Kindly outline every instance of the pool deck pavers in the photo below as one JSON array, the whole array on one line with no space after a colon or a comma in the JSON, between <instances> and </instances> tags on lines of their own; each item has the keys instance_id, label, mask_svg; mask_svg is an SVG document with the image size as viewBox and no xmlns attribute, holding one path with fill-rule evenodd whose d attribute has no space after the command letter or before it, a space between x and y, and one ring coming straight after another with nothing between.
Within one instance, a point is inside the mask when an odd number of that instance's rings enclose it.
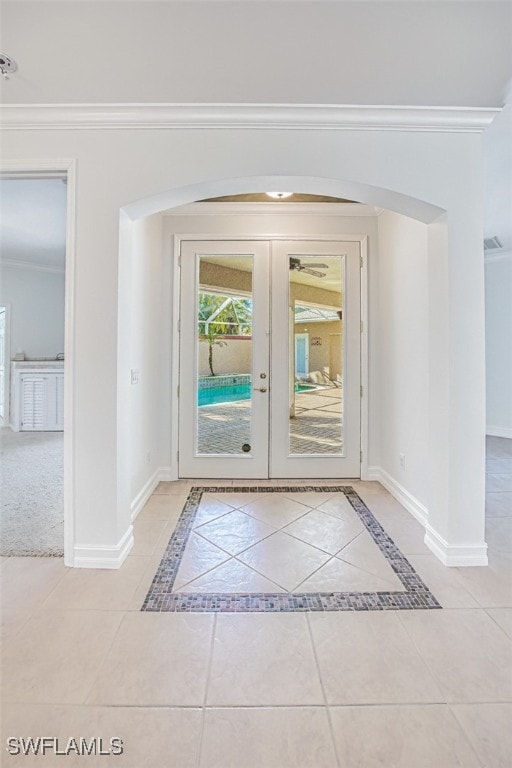
<instances>
[{"instance_id":1,"label":"pool deck pavers","mask_svg":"<svg viewBox=\"0 0 512 768\"><path fill-rule=\"evenodd\" d=\"M342 389L333 387L309 392L296 393L296 417L290 420L290 451L291 455L310 454L332 454L341 453L342 447ZM241 446L245 443L250 444L251 403L248 399L234 402L200 407L198 423L199 427L198 444L199 453L203 455L222 454L230 454L234 455L242 453Z\"/></svg>"}]
</instances>

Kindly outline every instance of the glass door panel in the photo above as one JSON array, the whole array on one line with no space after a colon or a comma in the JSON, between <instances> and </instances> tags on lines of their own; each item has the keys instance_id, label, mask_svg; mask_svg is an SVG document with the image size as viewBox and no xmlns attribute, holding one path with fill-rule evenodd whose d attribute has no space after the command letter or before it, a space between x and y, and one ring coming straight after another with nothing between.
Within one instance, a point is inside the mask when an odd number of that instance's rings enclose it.
<instances>
[{"instance_id":1,"label":"glass door panel","mask_svg":"<svg viewBox=\"0 0 512 768\"><path fill-rule=\"evenodd\" d=\"M252 283L253 255L229 256L201 255L199 259L196 290L198 299L196 350L198 355L197 372L196 455L243 454L251 451L252 393Z\"/></svg>"},{"instance_id":2,"label":"glass door panel","mask_svg":"<svg viewBox=\"0 0 512 768\"><path fill-rule=\"evenodd\" d=\"M179 416L179 473L181 477L213 478L331 478L358 477L360 472L360 260L358 243L322 241L183 241L181 253L181 310Z\"/></svg>"},{"instance_id":3,"label":"glass door panel","mask_svg":"<svg viewBox=\"0 0 512 768\"><path fill-rule=\"evenodd\" d=\"M267 476L268 470L268 296L268 243L190 242L182 244L182 281L181 306L182 328L180 376L180 476L219 477L237 475L247 477Z\"/></svg>"},{"instance_id":4,"label":"glass door panel","mask_svg":"<svg viewBox=\"0 0 512 768\"><path fill-rule=\"evenodd\" d=\"M359 341L360 321L359 244L348 243L287 241L273 243L272 410L271 477L338 477L359 475L360 373ZM350 360L350 375L345 382L348 352ZM347 273L350 279L350 302L347 302ZM347 327L351 333L351 345L346 344ZM347 401L351 405L347 417ZM349 429L348 441L346 433L347 424Z\"/></svg>"},{"instance_id":5,"label":"glass door panel","mask_svg":"<svg viewBox=\"0 0 512 768\"><path fill-rule=\"evenodd\" d=\"M289 257L289 297L290 301L289 332L294 337L295 361L290 357L289 374L292 397L289 422L289 455L342 455L342 307L343 299L344 255L324 256L305 255L300 257ZM306 370L306 341L309 342L308 366Z\"/></svg>"}]
</instances>

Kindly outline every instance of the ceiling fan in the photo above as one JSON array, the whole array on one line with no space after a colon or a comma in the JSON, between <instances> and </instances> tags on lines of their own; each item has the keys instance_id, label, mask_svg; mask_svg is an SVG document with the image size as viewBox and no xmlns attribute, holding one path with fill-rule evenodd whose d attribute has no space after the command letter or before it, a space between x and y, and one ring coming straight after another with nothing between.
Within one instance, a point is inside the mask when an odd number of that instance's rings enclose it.
<instances>
[{"instance_id":1,"label":"ceiling fan","mask_svg":"<svg viewBox=\"0 0 512 768\"><path fill-rule=\"evenodd\" d=\"M312 275L316 277L325 277L325 273L317 271L315 268L328 269L328 265L321 263L310 264L302 265L301 260L295 257L289 257L289 268L291 271L293 270L306 273Z\"/></svg>"}]
</instances>

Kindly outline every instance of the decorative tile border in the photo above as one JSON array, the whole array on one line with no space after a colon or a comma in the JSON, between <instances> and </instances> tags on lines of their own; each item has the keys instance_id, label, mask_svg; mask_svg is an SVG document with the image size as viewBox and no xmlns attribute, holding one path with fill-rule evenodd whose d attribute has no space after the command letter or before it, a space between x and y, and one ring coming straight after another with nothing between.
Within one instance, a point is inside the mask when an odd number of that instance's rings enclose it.
<instances>
[{"instance_id":1,"label":"decorative tile border","mask_svg":"<svg viewBox=\"0 0 512 768\"><path fill-rule=\"evenodd\" d=\"M411 565L351 486L250 486L234 487L212 486L193 486L190 492L183 510L143 604L141 611L162 612L280 612L439 609L440 605ZM405 591L367 592L285 593L173 593L172 589L203 493L274 493L319 492L344 493L354 510L404 586Z\"/></svg>"}]
</instances>

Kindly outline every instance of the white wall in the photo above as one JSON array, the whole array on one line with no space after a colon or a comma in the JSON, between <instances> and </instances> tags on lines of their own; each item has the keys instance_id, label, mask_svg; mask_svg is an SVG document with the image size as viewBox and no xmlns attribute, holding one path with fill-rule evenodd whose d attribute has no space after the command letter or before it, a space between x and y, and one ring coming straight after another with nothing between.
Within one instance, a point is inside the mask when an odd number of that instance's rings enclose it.
<instances>
[{"instance_id":1,"label":"white wall","mask_svg":"<svg viewBox=\"0 0 512 768\"><path fill-rule=\"evenodd\" d=\"M74 551L67 555L68 564L94 564L96 555L116 568L128 551L130 508L121 491L127 484L120 474L118 457L126 450L121 424L121 414L130 410L118 385L117 354L123 326L118 326L118 303L130 302L119 281L119 264L126 258L125 243L119 241L119 210L134 218L202 198L240 192L284 188L361 200L410 215L414 209L435 235L429 239L430 289L429 318L442 321L442 334L431 325L429 345L431 410L442 415L435 423L435 447L429 451L435 478L428 514L439 534L438 555L453 564L467 557L466 563L483 563L485 391L483 266L482 261L481 137L476 133L446 130L363 130L335 130L275 128L170 129L104 130L97 126L76 131L72 128L4 131L2 160L19 161L68 157L77 159L75 269L74 273L73 380L67 396L73 398L74 489L73 493ZM434 374L437 365L449 373L446 380ZM98 424L103 436L98 443ZM443 446L443 458L436 449Z\"/></svg>"},{"instance_id":2,"label":"white wall","mask_svg":"<svg viewBox=\"0 0 512 768\"><path fill-rule=\"evenodd\" d=\"M485 265L486 313L486 359L487 381L487 434L512 438L512 253L508 257L488 258Z\"/></svg>"},{"instance_id":3,"label":"white wall","mask_svg":"<svg viewBox=\"0 0 512 768\"><path fill-rule=\"evenodd\" d=\"M378 263L378 333L379 341L378 404L380 432L380 469L424 507L428 507L429 461L429 359L428 272L428 233L426 225L409 218L385 210L378 218L379 252ZM405 456L405 469L400 466L400 453Z\"/></svg>"},{"instance_id":4,"label":"white wall","mask_svg":"<svg viewBox=\"0 0 512 768\"><path fill-rule=\"evenodd\" d=\"M0 264L0 304L10 305L10 314L11 358L19 350L24 352L27 358L49 357L54 358L60 353L64 353L64 274Z\"/></svg>"},{"instance_id":5,"label":"white wall","mask_svg":"<svg viewBox=\"0 0 512 768\"><path fill-rule=\"evenodd\" d=\"M132 230L132 249L130 263L123 266L130 273L126 276L130 282L130 312L126 321L127 327L121 328L121 333L128 334L128 350L127 361L129 368L120 368L119 375L130 381L129 397L130 493L132 509L162 464L161 447L162 422L161 417L161 402L169 394L162 391L162 371L165 363L166 349L163 344L164 330L162 319L162 304L164 280L162 274L162 216L156 215L135 221ZM136 384L131 384L131 369L138 371L140 381Z\"/></svg>"}]
</instances>

